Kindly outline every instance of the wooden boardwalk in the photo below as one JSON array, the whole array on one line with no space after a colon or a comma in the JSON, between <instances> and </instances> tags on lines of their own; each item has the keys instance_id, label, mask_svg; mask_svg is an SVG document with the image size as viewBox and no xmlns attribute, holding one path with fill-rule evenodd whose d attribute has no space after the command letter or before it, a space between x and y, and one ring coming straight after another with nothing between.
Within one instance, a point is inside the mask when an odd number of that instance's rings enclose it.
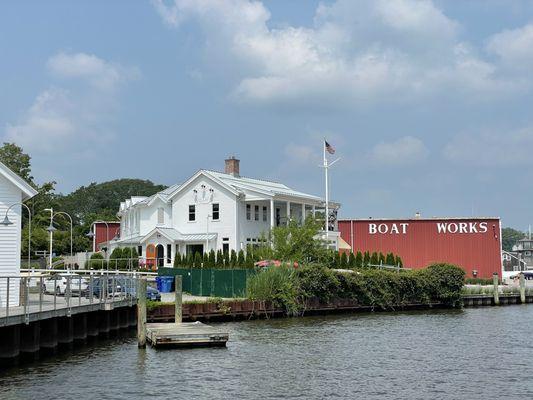
<instances>
[{"instance_id":1,"label":"wooden boardwalk","mask_svg":"<svg viewBox=\"0 0 533 400\"><path fill-rule=\"evenodd\" d=\"M150 323L146 324L146 340L154 347L207 347L226 346L229 337L228 333L205 324L198 322L190 323Z\"/></svg>"}]
</instances>

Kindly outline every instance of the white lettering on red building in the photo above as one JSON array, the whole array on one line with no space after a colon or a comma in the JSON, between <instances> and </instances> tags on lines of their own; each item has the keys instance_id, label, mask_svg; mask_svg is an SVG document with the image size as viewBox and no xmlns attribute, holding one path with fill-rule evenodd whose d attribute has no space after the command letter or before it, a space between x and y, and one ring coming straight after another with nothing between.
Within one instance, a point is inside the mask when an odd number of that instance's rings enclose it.
<instances>
[{"instance_id":1,"label":"white lettering on red building","mask_svg":"<svg viewBox=\"0 0 533 400\"><path fill-rule=\"evenodd\" d=\"M390 223L392 224L381 223L379 224L373 223L368 224L369 234L406 234L407 232L408 223Z\"/></svg>"},{"instance_id":2,"label":"white lettering on red building","mask_svg":"<svg viewBox=\"0 0 533 400\"><path fill-rule=\"evenodd\" d=\"M437 223L437 229L438 233L449 233L453 234L458 233L469 234L482 233L486 233L488 229L486 222L479 222L481 223L473 222L461 222L457 223L453 222L450 223L446 222Z\"/></svg>"}]
</instances>

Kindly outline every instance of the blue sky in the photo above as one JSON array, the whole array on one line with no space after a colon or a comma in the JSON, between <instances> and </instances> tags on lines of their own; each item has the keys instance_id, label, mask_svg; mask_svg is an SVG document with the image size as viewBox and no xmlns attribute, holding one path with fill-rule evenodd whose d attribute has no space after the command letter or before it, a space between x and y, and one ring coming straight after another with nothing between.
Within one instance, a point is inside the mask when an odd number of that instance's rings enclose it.
<instances>
[{"instance_id":1,"label":"blue sky","mask_svg":"<svg viewBox=\"0 0 533 400\"><path fill-rule=\"evenodd\" d=\"M326 136L342 159L331 171L331 196L342 204L341 217L405 217L419 211L425 216L457 216L482 215L501 216L504 224L524 230L532 221L533 135L532 99L533 83L533 1L477 1L353 0L321 1L176 0L172 1L28 1L4 2L0 8L0 133L2 141L15 141L33 156L34 175L39 181L56 180L60 191L67 192L83 184L125 177L145 178L168 185L183 181L200 168L221 170L224 158L232 153L240 158L242 175L278 180L303 191L322 195L321 140Z\"/></svg>"}]
</instances>

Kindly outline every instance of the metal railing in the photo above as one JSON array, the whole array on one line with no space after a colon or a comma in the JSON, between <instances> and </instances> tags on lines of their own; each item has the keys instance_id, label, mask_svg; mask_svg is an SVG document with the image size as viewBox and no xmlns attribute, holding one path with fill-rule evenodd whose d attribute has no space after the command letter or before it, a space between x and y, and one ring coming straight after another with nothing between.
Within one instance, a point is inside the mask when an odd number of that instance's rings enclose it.
<instances>
[{"instance_id":1,"label":"metal railing","mask_svg":"<svg viewBox=\"0 0 533 400\"><path fill-rule=\"evenodd\" d=\"M96 271L78 270L74 273L67 270L36 270L28 272L23 272L18 275L0 276L0 326L6 326L10 318L17 317L27 324L30 322L30 317L40 319L44 313L50 313L54 315L61 310L61 315L71 316L74 307L91 307L95 305L104 308L109 304L121 302L131 306L136 303L138 290L138 280L141 275L154 275L145 273L121 271L100 270Z\"/></svg>"}]
</instances>

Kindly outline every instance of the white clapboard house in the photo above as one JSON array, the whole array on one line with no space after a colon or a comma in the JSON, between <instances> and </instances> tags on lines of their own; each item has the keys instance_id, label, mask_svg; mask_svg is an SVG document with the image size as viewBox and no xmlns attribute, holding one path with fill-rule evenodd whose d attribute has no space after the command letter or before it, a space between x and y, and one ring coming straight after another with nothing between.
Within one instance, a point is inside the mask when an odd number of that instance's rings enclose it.
<instances>
[{"instance_id":1,"label":"white clapboard house","mask_svg":"<svg viewBox=\"0 0 533 400\"><path fill-rule=\"evenodd\" d=\"M2 163L0 163L0 222L5 221L7 224L0 224L0 306L5 306L7 299L7 277L17 277L20 275L21 253L21 236L22 202L29 199L38 193L37 191L24 180ZM19 303L19 286L20 280L17 278L10 278L9 291L9 306L17 306Z\"/></svg>"},{"instance_id":2,"label":"white clapboard house","mask_svg":"<svg viewBox=\"0 0 533 400\"><path fill-rule=\"evenodd\" d=\"M183 254L221 250L226 251L246 249L250 245L257 245L261 239L267 235L272 227L287 223L290 218L302 222L308 215L324 211L325 202L322 198L294 190L283 184L270 181L243 177L239 173L239 160L234 157L225 160L225 173L206 170L200 170L183 183L172 186L150 197L135 196L122 202L118 214L121 221L120 236L110 242L110 249L117 247L136 247L141 257L149 259L157 259L159 266L172 264L176 252ZM333 223L328 236L330 247L338 247L338 233ZM340 204L330 203L331 210L335 213Z\"/></svg>"}]
</instances>

